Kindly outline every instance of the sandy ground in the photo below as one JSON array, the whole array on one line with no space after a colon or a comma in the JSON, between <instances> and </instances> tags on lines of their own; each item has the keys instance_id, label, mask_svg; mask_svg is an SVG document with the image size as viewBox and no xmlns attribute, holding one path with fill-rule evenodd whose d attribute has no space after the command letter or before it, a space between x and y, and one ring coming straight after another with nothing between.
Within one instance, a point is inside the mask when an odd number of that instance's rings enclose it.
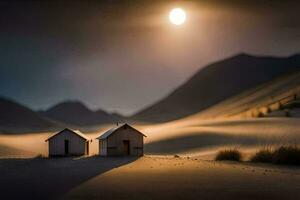
<instances>
[{"instance_id":1,"label":"sandy ground","mask_svg":"<svg viewBox=\"0 0 300 200\"><path fill-rule=\"evenodd\" d=\"M0 159L0 170L1 174L0 179L0 186L1 190L0 195L0 199L58 199L71 189L96 176L112 169L126 164L137 159L135 158L120 158L114 159L110 158L90 157L85 158L64 158L50 159L46 158L24 159Z\"/></svg>"},{"instance_id":2,"label":"sandy ground","mask_svg":"<svg viewBox=\"0 0 300 200\"><path fill-rule=\"evenodd\" d=\"M103 158L99 157L77 158L43 159L39 158L33 159L0 159L0 189L1 187L0 199L109 199L197 199L257 199L270 199L274 200L279 199L291 199L295 200L300 198L300 168L296 168L268 165L226 162L205 161L193 158L178 158L162 156L146 156L141 158L127 157Z\"/></svg>"},{"instance_id":3,"label":"sandy ground","mask_svg":"<svg viewBox=\"0 0 300 200\"><path fill-rule=\"evenodd\" d=\"M0 199L129 199L273 199L300 199L300 168L256 164L216 162L212 161L217 151L221 149L234 147L242 150L245 159L260 147L273 146L284 144L299 144L300 140L299 127L300 119L292 118L237 120L200 120L194 117L169 123L153 125L141 125L136 127L148 136L145 140L145 152L149 155L141 158L126 157L122 158L103 158L96 156L91 156L98 153L98 143L95 139L104 129L86 135L93 140L90 146L91 157L50 159L46 158L33 158L38 155L47 155L47 144L45 140L51 133L44 133L9 135L0 135ZM173 154L178 154L182 158L174 158Z\"/></svg>"},{"instance_id":4,"label":"sandy ground","mask_svg":"<svg viewBox=\"0 0 300 200\"><path fill-rule=\"evenodd\" d=\"M205 161L183 158L153 157L144 157L122 167L116 168L93 178L73 189L63 197L69 199L203 199L201 200L210 199L265 199L300 199L300 168L291 169L266 165L256 165L232 163L219 163L212 161Z\"/></svg>"}]
</instances>

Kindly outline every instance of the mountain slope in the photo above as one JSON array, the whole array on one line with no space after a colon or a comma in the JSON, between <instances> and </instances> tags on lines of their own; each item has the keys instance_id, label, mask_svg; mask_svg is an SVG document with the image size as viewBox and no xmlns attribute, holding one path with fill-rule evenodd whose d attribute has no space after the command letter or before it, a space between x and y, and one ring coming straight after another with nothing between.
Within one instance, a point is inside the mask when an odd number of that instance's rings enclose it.
<instances>
[{"instance_id":1,"label":"mountain slope","mask_svg":"<svg viewBox=\"0 0 300 200\"><path fill-rule=\"evenodd\" d=\"M0 98L0 131L9 132L19 131L26 130L32 130L36 131L43 130L47 130L56 127L60 126L54 122L50 120L45 118L36 112L33 111L28 108L8 99L4 98Z\"/></svg>"},{"instance_id":2,"label":"mountain slope","mask_svg":"<svg viewBox=\"0 0 300 200\"><path fill-rule=\"evenodd\" d=\"M107 123L114 123L118 120L120 120L120 118L119 118L114 115L112 115L102 110L98 110L95 112L86 107L85 105L78 101L69 101L61 103L60 103L45 111L40 112L46 116L52 119L65 123L80 126L90 126L102 124Z\"/></svg>"},{"instance_id":3,"label":"mountain slope","mask_svg":"<svg viewBox=\"0 0 300 200\"><path fill-rule=\"evenodd\" d=\"M139 112L132 116L132 119L143 121L161 122L173 120L197 113L228 98L238 94L246 90L268 81L280 75L290 72L300 70L300 55L295 55L287 58L265 57L260 57L243 54L238 55L207 66L198 72L185 83L165 98L151 106Z\"/></svg>"},{"instance_id":4,"label":"mountain slope","mask_svg":"<svg viewBox=\"0 0 300 200\"><path fill-rule=\"evenodd\" d=\"M256 87L250 89L226 100L207 109L195 115L188 117L193 119L194 117L203 119L216 118L225 118L230 117L247 118L252 117L263 116L278 110L284 109L286 105L299 101L300 97L300 72L297 72L285 75L284 75Z\"/></svg>"}]
</instances>

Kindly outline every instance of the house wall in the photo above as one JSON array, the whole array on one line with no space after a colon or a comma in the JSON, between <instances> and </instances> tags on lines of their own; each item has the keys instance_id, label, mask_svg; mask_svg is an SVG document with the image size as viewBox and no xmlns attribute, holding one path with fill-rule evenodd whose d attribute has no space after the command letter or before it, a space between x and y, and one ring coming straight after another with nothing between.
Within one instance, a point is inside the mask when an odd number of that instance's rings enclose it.
<instances>
[{"instance_id":1,"label":"house wall","mask_svg":"<svg viewBox=\"0 0 300 200\"><path fill-rule=\"evenodd\" d=\"M143 135L138 132L135 130L127 126L125 130L125 126L120 129L119 129L107 138L107 155L112 156L116 156L125 155L124 150L124 146L123 141L125 140L129 140L130 142L130 155L138 156L142 156L143 154Z\"/></svg>"},{"instance_id":2,"label":"house wall","mask_svg":"<svg viewBox=\"0 0 300 200\"><path fill-rule=\"evenodd\" d=\"M69 155L84 155L86 152L86 141L82 138L75 134L67 131L64 132L59 134L55 136L49 140L49 156L65 156L65 140L68 140L69 142Z\"/></svg>"},{"instance_id":3,"label":"house wall","mask_svg":"<svg viewBox=\"0 0 300 200\"><path fill-rule=\"evenodd\" d=\"M107 139L103 139L105 140L99 140L99 155L104 156L108 155L107 154Z\"/></svg>"}]
</instances>

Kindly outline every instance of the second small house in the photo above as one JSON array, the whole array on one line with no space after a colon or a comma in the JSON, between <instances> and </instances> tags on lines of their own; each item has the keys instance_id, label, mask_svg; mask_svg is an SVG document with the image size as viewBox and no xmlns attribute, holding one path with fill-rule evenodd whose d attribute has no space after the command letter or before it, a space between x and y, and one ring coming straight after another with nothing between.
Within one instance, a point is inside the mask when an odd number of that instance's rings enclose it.
<instances>
[{"instance_id":1,"label":"second small house","mask_svg":"<svg viewBox=\"0 0 300 200\"><path fill-rule=\"evenodd\" d=\"M87 137L79 131L74 131L70 129L67 128L51 136L45 141L49 143L48 145L49 149L49 155L50 157L55 156L75 156L88 155L89 153L89 141Z\"/></svg>"},{"instance_id":2,"label":"second small house","mask_svg":"<svg viewBox=\"0 0 300 200\"><path fill-rule=\"evenodd\" d=\"M98 140L99 138L99 155L104 156L120 156L127 155L138 156L142 156L144 153L144 148L143 146L144 140L145 135L131 126L127 124L123 124L110 129L97 138Z\"/></svg>"}]
</instances>

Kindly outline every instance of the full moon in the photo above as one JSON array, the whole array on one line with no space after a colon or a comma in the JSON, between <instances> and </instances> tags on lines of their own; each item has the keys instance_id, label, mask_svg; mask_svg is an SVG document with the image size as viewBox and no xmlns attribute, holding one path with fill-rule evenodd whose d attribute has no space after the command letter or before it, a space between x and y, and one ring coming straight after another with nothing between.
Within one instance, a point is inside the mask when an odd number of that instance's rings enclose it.
<instances>
[{"instance_id":1,"label":"full moon","mask_svg":"<svg viewBox=\"0 0 300 200\"><path fill-rule=\"evenodd\" d=\"M169 14L169 19L171 23L176 25L180 25L184 23L186 19L186 14L184 10L180 8L175 8L171 10Z\"/></svg>"}]
</instances>

